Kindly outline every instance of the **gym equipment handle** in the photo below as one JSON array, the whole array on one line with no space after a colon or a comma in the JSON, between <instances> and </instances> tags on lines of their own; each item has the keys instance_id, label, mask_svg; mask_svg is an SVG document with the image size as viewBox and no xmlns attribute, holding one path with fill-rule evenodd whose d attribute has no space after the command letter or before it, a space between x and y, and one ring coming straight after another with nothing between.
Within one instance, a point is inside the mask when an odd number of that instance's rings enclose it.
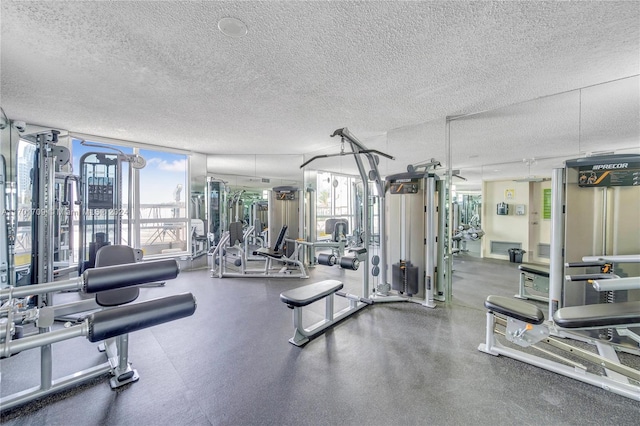
<instances>
[{"instance_id":1,"label":"gym equipment handle","mask_svg":"<svg viewBox=\"0 0 640 426\"><path fill-rule=\"evenodd\" d=\"M573 268L574 267L600 267L605 265L609 262L603 261L593 261L591 262L569 262L564 264L566 265L564 266Z\"/></svg>"},{"instance_id":2,"label":"gym equipment handle","mask_svg":"<svg viewBox=\"0 0 640 426\"><path fill-rule=\"evenodd\" d=\"M368 298L360 297L356 295L348 293L341 291L334 293L339 296L343 297L349 300L359 301L368 305L373 305L373 300Z\"/></svg>"},{"instance_id":3,"label":"gym equipment handle","mask_svg":"<svg viewBox=\"0 0 640 426\"><path fill-rule=\"evenodd\" d=\"M619 278L618 276L613 274L596 273L594 274L585 274L571 275L567 275L566 278L569 281L582 281L597 280L610 279Z\"/></svg>"}]
</instances>

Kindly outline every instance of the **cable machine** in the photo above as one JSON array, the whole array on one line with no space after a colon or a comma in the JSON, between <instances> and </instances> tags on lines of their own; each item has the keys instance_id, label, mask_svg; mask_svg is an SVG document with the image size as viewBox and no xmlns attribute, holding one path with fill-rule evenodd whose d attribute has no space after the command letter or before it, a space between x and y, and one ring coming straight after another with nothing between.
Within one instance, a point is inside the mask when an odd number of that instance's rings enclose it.
<instances>
[{"instance_id":1,"label":"cable machine","mask_svg":"<svg viewBox=\"0 0 640 426\"><path fill-rule=\"evenodd\" d=\"M304 222L302 203L303 202L302 193L297 187L291 186L278 186L269 191L268 200L268 212L267 210L269 228L268 239L268 246L273 246L275 239L282 228L287 225L285 237L291 239L295 240L302 237L302 227L299 225ZM284 252L288 256L292 254L294 249L291 244Z\"/></svg>"},{"instance_id":2,"label":"cable machine","mask_svg":"<svg viewBox=\"0 0 640 426\"><path fill-rule=\"evenodd\" d=\"M565 161L565 169L555 169L552 181L552 222L549 303L550 318L559 308L567 307L640 300L640 289L632 290L598 291L589 283L594 280L603 280L640 275L640 264L635 260L640 252L640 230L637 207L640 203L640 155L627 154L589 157ZM624 342L625 340L608 329L606 339L613 342Z\"/></svg>"},{"instance_id":3,"label":"cable machine","mask_svg":"<svg viewBox=\"0 0 640 426\"><path fill-rule=\"evenodd\" d=\"M369 183L375 188L375 194L380 200L379 205L383 204L385 192L383 182L378 169L379 155L389 159L395 158L380 151L366 148L346 127L334 131L331 137L341 137L341 153L314 156L299 167L303 168L310 163L318 159L338 156L353 155L363 184L362 199L368 201L362 203L362 217L369 221L373 217L377 217L380 224L385 223L384 212L381 208L378 215L371 215L369 202L371 190ZM381 276L381 282L376 292L388 292L386 281L386 260L384 244L380 244L380 253L372 261L376 270ZM357 253L357 259L361 262L368 261L368 246L371 241L371 231L373 226L363 226L362 238L364 245ZM367 297L370 293L368 267L365 263L363 278L362 296ZM380 241L386 241L384 226L378 226L380 233ZM362 159L363 155L368 161L368 169ZM345 151L347 144L352 151Z\"/></svg>"},{"instance_id":4,"label":"cable machine","mask_svg":"<svg viewBox=\"0 0 640 426\"><path fill-rule=\"evenodd\" d=\"M56 209L55 186L55 178L56 172L70 161L70 152L66 147L57 145L60 131L50 130L40 133L24 136L21 138L35 145L35 154L33 158L33 167L31 173L31 192L32 196L31 223L31 274L30 283L35 284L53 281L54 257L56 250L54 240L57 229L55 225L55 215L60 213L60 209ZM48 299L45 294L44 300Z\"/></svg>"},{"instance_id":5,"label":"cable machine","mask_svg":"<svg viewBox=\"0 0 640 426\"><path fill-rule=\"evenodd\" d=\"M80 158L80 178L83 198L85 202L79 216L80 228L80 242L79 253L80 273L86 269L95 267L96 253L102 246L121 243L121 237L122 215L117 213L122 212L122 186L121 165L117 154L89 152Z\"/></svg>"},{"instance_id":6,"label":"cable machine","mask_svg":"<svg viewBox=\"0 0 640 426\"><path fill-rule=\"evenodd\" d=\"M133 232L132 228L133 216L133 170L142 168L146 166L146 161L138 154L128 155L117 149L112 147L82 142L86 146L111 149L117 152L88 152L80 158L80 169L81 207L79 217L79 270L81 274L85 269L95 267L95 257L97 252L102 246L123 243L122 228L124 215L127 219L127 236L126 243L133 246ZM123 193L124 168L125 162L128 166L126 179L127 207L123 209Z\"/></svg>"},{"instance_id":7,"label":"cable machine","mask_svg":"<svg viewBox=\"0 0 640 426\"><path fill-rule=\"evenodd\" d=\"M0 154L0 236L0 289L10 285L9 278L9 245L7 221L8 211L6 204L7 193L6 190L6 165L4 156Z\"/></svg>"},{"instance_id":8,"label":"cable machine","mask_svg":"<svg viewBox=\"0 0 640 426\"><path fill-rule=\"evenodd\" d=\"M211 177L207 177L206 196L206 200L205 207L207 211L208 225L207 235L209 239L210 247L215 247L219 242L223 232L228 229L227 204L227 187L224 181Z\"/></svg>"},{"instance_id":9,"label":"cable machine","mask_svg":"<svg viewBox=\"0 0 640 426\"><path fill-rule=\"evenodd\" d=\"M268 226L268 201L262 200L254 200L250 206L250 226L254 226L256 234L261 234Z\"/></svg>"},{"instance_id":10,"label":"cable machine","mask_svg":"<svg viewBox=\"0 0 640 426\"><path fill-rule=\"evenodd\" d=\"M385 224L388 236L387 263L391 265L391 290L408 297L410 301L414 301L431 308L435 307L434 300L444 300L444 278L442 260L444 238L436 238L444 233L440 227L444 225L444 209L440 208L444 203L444 192L442 188L442 182L436 174L427 171L419 172L414 171L388 176L386 185L388 192L385 207L387 211Z\"/></svg>"}]
</instances>

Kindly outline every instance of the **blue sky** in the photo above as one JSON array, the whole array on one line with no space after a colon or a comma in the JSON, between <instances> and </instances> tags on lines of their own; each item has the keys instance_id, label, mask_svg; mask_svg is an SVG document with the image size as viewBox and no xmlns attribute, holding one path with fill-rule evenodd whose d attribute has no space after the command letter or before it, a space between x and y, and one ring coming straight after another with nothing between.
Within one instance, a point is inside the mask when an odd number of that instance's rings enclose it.
<instances>
[{"instance_id":1,"label":"blue sky","mask_svg":"<svg viewBox=\"0 0 640 426\"><path fill-rule=\"evenodd\" d=\"M187 159L186 155L146 150L140 150L140 154L146 161L146 167L140 170L140 177L141 183L140 192L141 204L154 203L166 203L174 201L174 192L178 184L182 185L182 189L180 201L184 202L188 197L186 185Z\"/></svg>"},{"instance_id":2,"label":"blue sky","mask_svg":"<svg viewBox=\"0 0 640 426\"><path fill-rule=\"evenodd\" d=\"M174 193L177 185L182 185L180 201L184 203L186 195L187 155L140 149L140 155L146 160L146 166L140 170L140 204L170 203L174 201ZM79 160L86 152L117 152L112 150L81 145L79 140L73 139L73 166L74 174L79 174ZM127 147L111 145L127 154L132 154L134 149ZM125 175L128 169L124 168ZM126 185L126 174L124 177Z\"/></svg>"}]
</instances>

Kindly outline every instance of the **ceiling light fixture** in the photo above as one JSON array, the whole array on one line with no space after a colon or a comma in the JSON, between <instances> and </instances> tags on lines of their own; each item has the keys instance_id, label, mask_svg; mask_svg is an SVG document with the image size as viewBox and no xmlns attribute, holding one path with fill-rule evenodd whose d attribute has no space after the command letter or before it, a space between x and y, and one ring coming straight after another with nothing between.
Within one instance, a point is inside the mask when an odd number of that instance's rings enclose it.
<instances>
[{"instance_id":1,"label":"ceiling light fixture","mask_svg":"<svg viewBox=\"0 0 640 426\"><path fill-rule=\"evenodd\" d=\"M226 17L219 20L218 24L218 28L221 32L227 36L237 38L242 37L246 35L248 31L246 24L240 20L236 18L232 17Z\"/></svg>"}]
</instances>

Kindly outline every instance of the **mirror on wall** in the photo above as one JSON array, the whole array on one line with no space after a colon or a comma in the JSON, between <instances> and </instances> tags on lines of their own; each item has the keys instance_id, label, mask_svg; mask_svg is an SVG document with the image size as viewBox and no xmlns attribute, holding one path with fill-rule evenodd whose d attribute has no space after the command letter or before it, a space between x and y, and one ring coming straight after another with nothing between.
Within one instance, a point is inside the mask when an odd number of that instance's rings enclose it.
<instances>
[{"instance_id":1,"label":"mirror on wall","mask_svg":"<svg viewBox=\"0 0 640 426\"><path fill-rule=\"evenodd\" d=\"M287 186L302 189L304 185L303 170L299 167L303 162L303 157L299 155L237 154L227 154L223 155L206 155L206 173L209 181L216 182L215 207L218 210L209 212L209 220L218 223L212 232L218 235L229 222L242 222L248 226L258 227L257 234L261 234L268 229L267 193L276 187ZM209 200L209 210L213 209L211 200ZM215 246L215 237L211 244Z\"/></svg>"},{"instance_id":2,"label":"mirror on wall","mask_svg":"<svg viewBox=\"0 0 640 426\"><path fill-rule=\"evenodd\" d=\"M209 248L207 233L206 191L206 155L198 153L190 153L189 170L190 187L189 208L190 216L189 221L191 237L191 245L190 250L192 258L197 258L205 256Z\"/></svg>"},{"instance_id":3,"label":"mirror on wall","mask_svg":"<svg viewBox=\"0 0 640 426\"><path fill-rule=\"evenodd\" d=\"M588 156L618 153L640 153L639 111L639 77L635 76L611 82L525 102L489 111L453 119L449 122L449 137L452 173L465 177L466 181L454 182L457 191L474 191L482 194L482 225L486 235L480 247L482 256L500 259L509 259L508 248L519 248L525 251L524 262L549 263L550 220L545 213L544 194L549 190L552 169L563 167L565 160ZM505 206L508 214L498 214L498 204Z\"/></svg>"},{"instance_id":4,"label":"mirror on wall","mask_svg":"<svg viewBox=\"0 0 640 426\"><path fill-rule=\"evenodd\" d=\"M9 120L4 114L4 111L0 110L0 225L0 288L6 287L13 283L13 269L12 264L13 260L10 255L13 251L13 246L15 238L14 232L15 226L15 207L16 203L15 182L14 172L15 166L12 160L14 157L15 147L12 142L11 127Z\"/></svg>"},{"instance_id":5,"label":"mirror on wall","mask_svg":"<svg viewBox=\"0 0 640 426\"><path fill-rule=\"evenodd\" d=\"M290 185L297 185L302 186L303 180L303 171L298 167L303 163L302 155L233 154L228 155L206 155L206 166L207 174L226 181L228 186L232 190L243 190L257 192L277 186Z\"/></svg>"}]
</instances>

